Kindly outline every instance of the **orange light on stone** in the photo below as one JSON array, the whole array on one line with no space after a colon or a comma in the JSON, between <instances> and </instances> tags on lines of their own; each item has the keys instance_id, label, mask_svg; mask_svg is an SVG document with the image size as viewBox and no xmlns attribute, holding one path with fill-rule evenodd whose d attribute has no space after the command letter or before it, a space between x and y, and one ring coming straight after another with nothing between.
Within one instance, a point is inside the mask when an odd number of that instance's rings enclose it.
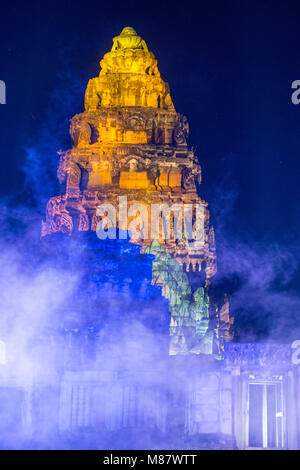
<instances>
[{"instance_id":1,"label":"orange light on stone","mask_svg":"<svg viewBox=\"0 0 300 470\"><path fill-rule=\"evenodd\" d=\"M147 173L145 172L127 172L123 171L120 175L120 180L119 184L121 189L146 189L149 187L150 183L147 177Z\"/></svg>"},{"instance_id":2,"label":"orange light on stone","mask_svg":"<svg viewBox=\"0 0 300 470\"><path fill-rule=\"evenodd\" d=\"M94 187L105 185L112 184L112 182L110 166L108 163L101 163L99 164L95 163L97 164L92 164L93 166L93 170L90 174L88 183L88 187Z\"/></svg>"}]
</instances>

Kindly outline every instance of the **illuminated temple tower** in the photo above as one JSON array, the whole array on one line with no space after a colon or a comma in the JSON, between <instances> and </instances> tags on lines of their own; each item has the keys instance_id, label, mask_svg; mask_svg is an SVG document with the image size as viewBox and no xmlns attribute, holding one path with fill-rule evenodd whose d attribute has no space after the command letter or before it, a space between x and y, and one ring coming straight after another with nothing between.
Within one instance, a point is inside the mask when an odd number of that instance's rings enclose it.
<instances>
[{"instance_id":1,"label":"illuminated temple tower","mask_svg":"<svg viewBox=\"0 0 300 470\"><path fill-rule=\"evenodd\" d=\"M134 242L142 246L142 252L154 255L152 284L162 287L162 294L169 299L170 317L170 353L215 354L217 358L222 356L223 341L231 338L231 321L228 315L228 301L218 315L216 306L208 295L210 280L216 272L216 253L213 227L209 224L209 213L206 202L199 197L198 190L201 180L201 169L196 156L187 144L189 128L187 118L176 112L170 93L169 86L161 78L154 55L149 50L144 40L130 27L126 27L113 41L112 50L100 61L101 71L99 76L89 81L85 96L85 111L71 119L70 132L73 144L72 149L61 153L58 174L60 183L66 182L66 191L62 196L52 197L48 204L46 220L43 224L43 235L61 232L70 235L78 231L96 231L102 215L97 208L104 203L113 204L117 211L116 225L122 213L126 214L119 228L126 231L139 212L133 209L135 204L144 204L147 210L143 220L145 234ZM191 208L193 230L199 223L194 211L197 205L202 208L201 214L203 227L201 239L197 241L175 237L174 218L170 218L170 212L164 213L164 208L187 208ZM161 230L154 241L150 231L159 218L161 222ZM163 213L170 223L168 235L163 236ZM161 208L157 218L150 210L151 205ZM183 218L177 223L182 224Z\"/></svg>"},{"instance_id":2,"label":"illuminated temple tower","mask_svg":"<svg viewBox=\"0 0 300 470\"><path fill-rule=\"evenodd\" d=\"M127 26L113 41L112 50L103 57L99 77L89 80L85 97L85 111L71 118L72 149L60 153L58 177L63 189L61 194L50 199L42 226L42 240L34 255L55 273L64 273L75 287L64 295L60 274L51 281L50 315L46 304L34 317L32 333L24 349L23 333L12 339L10 328L0 330L0 447L5 448L9 430L14 437L8 448L19 445L23 448L104 449L191 449L300 448L300 348L298 340L292 347L288 344L232 343L232 324L227 297L217 301L213 288L213 277L217 271L215 242L206 202L200 198L201 171L197 158L187 144L188 120L175 111L168 86L160 76L154 56L134 30ZM190 208L192 230L183 231L184 236L174 236L185 221L184 208ZM112 206L117 213L108 213Z\"/></svg>"}]
</instances>

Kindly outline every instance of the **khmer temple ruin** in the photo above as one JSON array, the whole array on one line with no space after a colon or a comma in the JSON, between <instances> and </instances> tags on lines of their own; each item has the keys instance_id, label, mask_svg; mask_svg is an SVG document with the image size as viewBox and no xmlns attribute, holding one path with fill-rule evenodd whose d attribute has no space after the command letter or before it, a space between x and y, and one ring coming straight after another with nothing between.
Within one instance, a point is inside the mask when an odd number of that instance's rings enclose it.
<instances>
[{"instance_id":1,"label":"khmer temple ruin","mask_svg":"<svg viewBox=\"0 0 300 470\"><path fill-rule=\"evenodd\" d=\"M50 330L47 325L32 344L32 356L40 363L30 381L14 376L8 345L3 345L0 393L14 393L19 397L20 435L28 442L37 442L39 437L47 448L51 438L57 448L106 448L133 449L137 448L190 449L300 448L300 413L296 413L300 388L299 365L293 359L296 351L288 344L234 343L234 319L230 310L230 300L224 291L222 299L216 298L212 287L217 269L216 242L207 202L202 198L200 158L188 144L189 121L175 109L169 85L162 78L154 55L133 28L126 27L113 40L112 48L100 62L100 75L88 81L85 94L84 111L70 120L71 149L59 152L58 178L62 191L50 198L42 224L41 253L79 277L79 286L62 312L57 312L56 328ZM191 216L190 232L185 230L186 212ZM202 236L192 238L199 227ZM110 206L116 210L109 218ZM47 421L47 433L42 426Z\"/></svg>"},{"instance_id":2,"label":"khmer temple ruin","mask_svg":"<svg viewBox=\"0 0 300 470\"><path fill-rule=\"evenodd\" d=\"M187 144L189 125L186 117L176 112L170 93L169 86L161 78L154 55L148 49L144 40L137 35L133 28L127 27L113 41L113 47L100 62L101 71L99 76L89 81L85 95L85 111L71 119L70 133L73 145L72 149L61 153L58 174L60 183L66 182L66 192L61 196L52 197L48 204L46 221L43 225L43 235L60 232L70 235L75 231L96 231L99 220L97 209L100 204L110 203L119 208L118 200L126 197L126 214L121 229L126 231L133 217L127 209L142 204L146 207L171 208L192 207L200 203L204 209L204 233L203 240L190 248L189 243L182 238L176 240L171 234L163 239L158 235L153 241L149 233L159 214L154 217L150 212L146 214L147 235L141 240L142 252L154 254L153 271L153 284L162 286L162 292L169 300L171 316L171 331L174 336L171 347L172 353L180 352L210 353L222 354L224 334L230 329L232 319L226 318L228 328L219 329L219 322L224 323L225 316L219 316L215 305L209 302L208 290L210 282L216 271L216 254L213 228L210 224L207 203L199 197L197 190L201 182L201 169L197 157ZM198 289L192 289L188 273L199 281ZM215 319L213 329L209 328L209 321ZM184 328L190 340L184 338ZM203 281L200 285L201 271Z\"/></svg>"}]
</instances>

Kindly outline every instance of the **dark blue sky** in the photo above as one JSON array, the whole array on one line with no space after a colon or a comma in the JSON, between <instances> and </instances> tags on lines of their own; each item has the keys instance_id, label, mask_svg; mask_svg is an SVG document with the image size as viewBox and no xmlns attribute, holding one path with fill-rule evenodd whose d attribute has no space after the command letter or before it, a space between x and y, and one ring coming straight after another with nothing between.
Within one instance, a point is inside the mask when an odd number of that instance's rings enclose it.
<instances>
[{"instance_id":1,"label":"dark blue sky","mask_svg":"<svg viewBox=\"0 0 300 470\"><path fill-rule=\"evenodd\" d=\"M283 1L166 1L132 2L104 1L90 2L62 0L58 2L6 2L1 5L0 54L1 59L0 78L7 83L7 104L0 106L0 139L1 157L0 196L12 195L14 204L33 204L31 195L40 193L42 205L46 198L55 194L54 184L57 161L56 150L69 148L68 121L74 114L83 110L84 91L88 80L99 73L99 60L112 46L112 37L118 35L124 26L133 26L146 41L158 60L158 66L164 80L168 81L177 111L187 115L190 123L190 144L196 148L203 171L202 197L210 203L216 227L241 238L261 243L277 243L292 246L298 243L300 232L299 204L300 152L300 107L291 103L291 82L300 78L300 32L299 27L300 3L292 0ZM32 178L26 179L20 168L31 168ZM300 291L297 273L291 282L294 288ZM28 147L32 155L28 161Z\"/></svg>"}]
</instances>

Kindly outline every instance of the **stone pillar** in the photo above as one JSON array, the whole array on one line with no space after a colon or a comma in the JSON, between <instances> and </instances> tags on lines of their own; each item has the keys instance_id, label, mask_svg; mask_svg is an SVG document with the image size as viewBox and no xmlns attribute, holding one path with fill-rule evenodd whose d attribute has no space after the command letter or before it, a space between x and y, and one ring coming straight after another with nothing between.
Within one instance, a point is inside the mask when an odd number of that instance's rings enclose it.
<instances>
[{"instance_id":1,"label":"stone pillar","mask_svg":"<svg viewBox=\"0 0 300 470\"><path fill-rule=\"evenodd\" d=\"M233 434L235 442L236 447L240 450L245 449L248 445L248 428L247 424L248 420L248 382L246 377L241 376L239 367L234 367L232 371L232 386L233 393L232 397L233 403Z\"/></svg>"},{"instance_id":2,"label":"stone pillar","mask_svg":"<svg viewBox=\"0 0 300 470\"><path fill-rule=\"evenodd\" d=\"M221 373L220 382L220 432L225 435L232 436L233 423L232 422L232 377L231 372L225 371Z\"/></svg>"},{"instance_id":3,"label":"stone pillar","mask_svg":"<svg viewBox=\"0 0 300 470\"><path fill-rule=\"evenodd\" d=\"M299 397L300 397L299 380L297 380L297 375L299 379L299 372L300 368L295 366L292 370L289 371L285 379L284 389L285 403L285 410L286 417L285 421L286 425L286 448L290 450L298 450L299 426Z\"/></svg>"}]
</instances>

